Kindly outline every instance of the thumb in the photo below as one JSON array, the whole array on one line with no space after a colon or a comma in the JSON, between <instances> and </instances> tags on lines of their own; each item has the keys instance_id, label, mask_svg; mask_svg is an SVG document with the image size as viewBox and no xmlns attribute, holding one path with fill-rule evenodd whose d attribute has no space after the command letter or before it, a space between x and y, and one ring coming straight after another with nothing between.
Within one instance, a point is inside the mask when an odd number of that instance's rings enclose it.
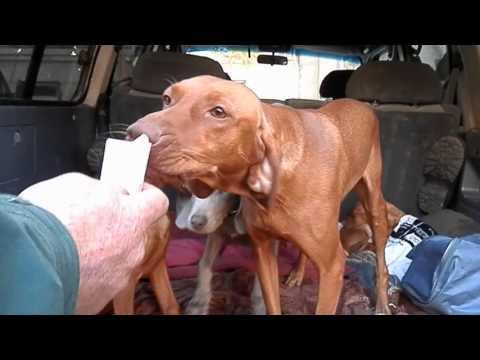
<instances>
[{"instance_id":1,"label":"thumb","mask_svg":"<svg viewBox=\"0 0 480 360\"><path fill-rule=\"evenodd\" d=\"M130 197L135 214L134 214L146 228L166 214L169 206L169 201L166 195L158 188L145 182L142 192L141 192Z\"/></svg>"}]
</instances>

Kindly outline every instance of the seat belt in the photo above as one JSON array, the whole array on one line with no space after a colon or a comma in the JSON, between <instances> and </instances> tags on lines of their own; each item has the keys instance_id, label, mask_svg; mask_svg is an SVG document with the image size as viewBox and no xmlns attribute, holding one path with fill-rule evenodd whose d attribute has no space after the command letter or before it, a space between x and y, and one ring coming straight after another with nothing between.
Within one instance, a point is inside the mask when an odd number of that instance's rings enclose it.
<instances>
[{"instance_id":1,"label":"seat belt","mask_svg":"<svg viewBox=\"0 0 480 360\"><path fill-rule=\"evenodd\" d=\"M460 73L460 71L458 68L454 68L450 74L446 87L444 91L442 102L444 104L454 104L455 98L456 92L457 94L458 81Z\"/></svg>"},{"instance_id":2,"label":"seat belt","mask_svg":"<svg viewBox=\"0 0 480 360\"><path fill-rule=\"evenodd\" d=\"M114 62L111 73L109 79L108 85L105 91L99 95L99 97L96 110L97 110L97 119L98 129L101 134L109 131L110 121L110 107L109 109L110 98L112 91L112 86L116 68L120 57L121 45L120 47L116 46L115 49L115 57Z\"/></svg>"}]
</instances>

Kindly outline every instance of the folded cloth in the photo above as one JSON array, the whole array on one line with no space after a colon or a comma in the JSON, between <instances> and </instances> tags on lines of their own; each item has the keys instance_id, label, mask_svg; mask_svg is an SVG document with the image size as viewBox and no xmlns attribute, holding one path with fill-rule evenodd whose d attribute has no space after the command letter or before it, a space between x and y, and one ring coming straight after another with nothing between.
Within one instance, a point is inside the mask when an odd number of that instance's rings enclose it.
<instances>
[{"instance_id":1,"label":"folded cloth","mask_svg":"<svg viewBox=\"0 0 480 360\"><path fill-rule=\"evenodd\" d=\"M410 251L422 241L436 234L435 230L432 227L421 220L411 215L404 215L392 232L386 244L385 255L386 264L390 275L396 277L395 281L401 281L404 275L408 269L411 263L411 259L407 256Z\"/></svg>"},{"instance_id":2,"label":"folded cloth","mask_svg":"<svg viewBox=\"0 0 480 360\"><path fill-rule=\"evenodd\" d=\"M169 243L166 256L167 267L172 268L182 266L186 266L193 265L197 264L201 257L203 253L204 247L204 241L199 239L189 238L183 238L179 239L172 239Z\"/></svg>"},{"instance_id":3,"label":"folded cloth","mask_svg":"<svg viewBox=\"0 0 480 360\"><path fill-rule=\"evenodd\" d=\"M205 245L205 240L190 238L176 238L171 240L167 249L167 253L166 257L169 274L172 279L176 279L189 278L197 276L198 270L198 263L203 253ZM242 268L255 272L255 262L251 247L235 244L228 244L219 255L214 264L213 269L215 272ZM295 264L298 256L298 249L292 246L280 246L279 250L278 259L279 275L286 275L291 271ZM312 263L308 260L305 271L305 279L312 279L316 278L316 271Z\"/></svg>"}]
</instances>

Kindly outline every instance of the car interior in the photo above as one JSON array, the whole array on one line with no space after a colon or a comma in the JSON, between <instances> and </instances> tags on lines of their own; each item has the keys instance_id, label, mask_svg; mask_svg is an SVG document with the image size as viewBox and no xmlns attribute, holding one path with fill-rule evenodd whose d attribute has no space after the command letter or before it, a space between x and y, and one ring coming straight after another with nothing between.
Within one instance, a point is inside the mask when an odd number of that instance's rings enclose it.
<instances>
[{"instance_id":1,"label":"car interior","mask_svg":"<svg viewBox=\"0 0 480 360\"><path fill-rule=\"evenodd\" d=\"M45 46L3 45L0 54L0 126L1 166L0 191L16 194L32 183L69 171L79 171L98 177L102 159L102 151L107 137L123 137L126 127L145 115L162 109L161 93L171 84L193 76L210 75L234 81L242 81L227 72L219 61L188 50L192 45L141 45L115 46L97 45ZM286 56L307 51L330 56L354 58L356 67L330 70L318 85L316 98L262 98L266 103L280 103L297 108L319 108L329 101L342 98L352 98L371 104L376 111L380 124L384 170L383 188L386 199L404 211L417 216L426 214L419 208L418 191L427 180L424 171L425 157L436 141L451 134L464 140L467 156L460 175L449 191L448 200L443 206L476 220L480 219L480 170L477 114L469 87L466 63L472 48L449 45L436 46L444 50L435 58L426 58L430 45L325 45L251 46L246 51L255 50L258 58L252 66L269 71L282 71L288 60ZM344 202L341 216L345 217L356 201L350 194ZM175 201L175 191L166 188L173 210ZM218 52L229 53L229 47L218 47Z\"/></svg>"},{"instance_id":2,"label":"car interior","mask_svg":"<svg viewBox=\"0 0 480 360\"><path fill-rule=\"evenodd\" d=\"M300 109L318 109L335 100L349 98L368 104L374 110L379 122L383 169L382 188L385 199L403 212L420 219L443 235L455 237L480 233L480 85L480 45L231 45L0 45L0 193L18 194L31 185L67 172L80 172L95 178L100 177L107 138L125 139L127 127L146 115L163 109L162 94L170 85L195 76L208 75L239 83L251 89L262 102ZM187 237L172 221L169 239L176 240L168 270L178 302L185 305L195 286L193 279L201 254L200 243L206 236L190 233ZM216 286L225 278L223 304L214 302L219 314L232 313L236 287L246 294L247 277L235 278L238 268L247 262L240 251L224 248L223 271L217 271ZM135 294L135 313L157 314L158 307L147 281L138 283ZM297 313L306 313L309 287L290 291L290 307L300 307ZM344 198L338 220L345 220L358 202L353 192ZM169 198L171 215L175 216L177 193L172 187L161 188ZM357 298L350 284L344 287L347 301ZM442 163L442 174L431 165L434 161ZM285 263L285 258L278 255L278 264ZM113 313L107 307L102 313Z\"/></svg>"},{"instance_id":3,"label":"car interior","mask_svg":"<svg viewBox=\"0 0 480 360\"><path fill-rule=\"evenodd\" d=\"M383 163L383 190L386 199L407 213L417 216L429 215L419 205L419 189L430 180L424 168L427 155L437 141L445 136L457 136L465 144L465 160L460 173L448 190L447 199L438 209L445 209L439 222L453 227L464 226L469 229L480 222L480 109L475 86L480 80L480 60L475 46L437 45L286 45L216 46L166 45L1 45L0 53L0 192L17 194L33 183L70 171L77 171L99 177L106 137L124 138L126 127L145 115L162 109L161 93L171 84L197 75L209 75L257 87L253 89L266 103L281 103L296 108L316 109L335 99L352 98L369 104L374 108L380 122ZM315 81L306 85L315 87L308 97L302 95L302 84L308 82L300 73L318 59ZM300 90L287 92L282 83L282 71L287 73L287 68L294 74ZM239 74L242 63L251 72L281 74L244 80ZM343 203L341 218L347 215L355 203L355 197L349 194ZM284 98L262 91L262 86L284 91ZM164 189L170 198L171 210L175 210L175 190ZM323 75L322 58L336 64ZM234 59L230 62L220 63L219 58Z\"/></svg>"}]
</instances>

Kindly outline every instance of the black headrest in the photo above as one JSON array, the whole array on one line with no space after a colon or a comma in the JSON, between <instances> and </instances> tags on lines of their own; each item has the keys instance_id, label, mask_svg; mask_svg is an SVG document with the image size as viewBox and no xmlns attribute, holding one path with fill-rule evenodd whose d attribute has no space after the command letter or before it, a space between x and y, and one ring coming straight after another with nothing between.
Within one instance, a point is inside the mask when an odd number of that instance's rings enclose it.
<instances>
[{"instance_id":1,"label":"black headrest","mask_svg":"<svg viewBox=\"0 0 480 360\"><path fill-rule=\"evenodd\" d=\"M405 62L392 62L382 61L380 62L371 62L363 65L354 72L347 83L346 96L350 98L371 102L403 104L413 104L417 105L426 104L437 104L441 103L442 95L442 89L439 78L432 68L428 64Z\"/></svg>"},{"instance_id":2,"label":"black headrest","mask_svg":"<svg viewBox=\"0 0 480 360\"><path fill-rule=\"evenodd\" d=\"M177 82L191 77L203 75L209 75L227 79L227 76L218 62L206 57L192 55L180 53L166 52L160 52L156 53L146 53L141 56L133 70L131 87L135 90L151 93L160 94L173 82Z\"/></svg>"},{"instance_id":3,"label":"black headrest","mask_svg":"<svg viewBox=\"0 0 480 360\"><path fill-rule=\"evenodd\" d=\"M323 80L320 87L320 96L324 98L330 98L337 99L346 97L345 92L347 83L354 70L334 70L327 75Z\"/></svg>"}]
</instances>

